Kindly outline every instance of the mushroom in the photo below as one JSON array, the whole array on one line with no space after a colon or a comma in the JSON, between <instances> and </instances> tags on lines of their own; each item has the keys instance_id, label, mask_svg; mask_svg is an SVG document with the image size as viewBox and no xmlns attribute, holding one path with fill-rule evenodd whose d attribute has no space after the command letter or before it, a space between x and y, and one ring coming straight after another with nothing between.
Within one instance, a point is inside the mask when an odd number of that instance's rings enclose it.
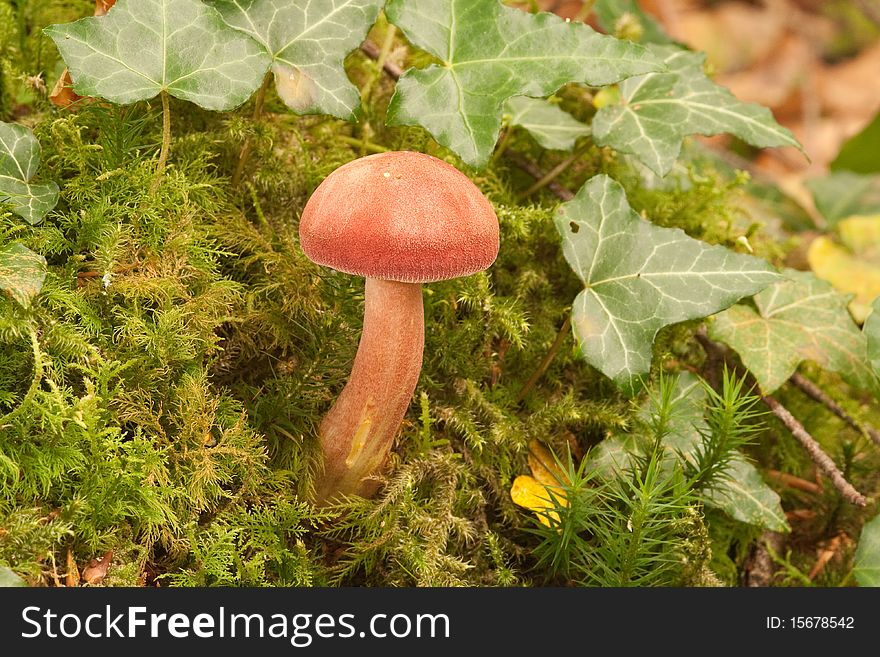
<instances>
[{"instance_id":1,"label":"mushroom","mask_svg":"<svg viewBox=\"0 0 880 657\"><path fill-rule=\"evenodd\" d=\"M365 304L362 334L348 382L318 429L324 467L315 485L315 502L325 504L343 495L371 496L378 488L377 474L387 457L418 382L424 350L424 315L421 284L464 276L486 269L495 261L499 247L499 224L492 206L468 177L446 162L422 153L404 151L382 153L357 159L336 169L319 185L304 207L299 227L301 247L311 261L337 270L365 277Z\"/></svg>"}]
</instances>

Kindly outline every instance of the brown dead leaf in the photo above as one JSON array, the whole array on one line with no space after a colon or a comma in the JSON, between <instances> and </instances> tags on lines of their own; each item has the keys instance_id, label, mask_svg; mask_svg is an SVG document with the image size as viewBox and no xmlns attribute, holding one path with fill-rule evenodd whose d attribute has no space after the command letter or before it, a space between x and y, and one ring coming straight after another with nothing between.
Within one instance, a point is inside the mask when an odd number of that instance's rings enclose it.
<instances>
[{"instance_id":1,"label":"brown dead leaf","mask_svg":"<svg viewBox=\"0 0 880 657\"><path fill-rule=\"evenodd\" d=\"M785 32L777 42L773 53L748 69L716 76L716 82L727 87L741 100L760 104L770 108L778 121L784 121L788 118L800 116L803 104L801 96L804 78L817 63L818 57L812 46L803 35Z\"/></svg>"},{"instance_id":2,"label":"brown dead leaf","mask_svg":"<svg viewBox=\"0 0 880 657\"><path fill-rule=\"evenodd\" d=\"M778 0L758 6L739 2L728 2L709 9L688 8L683 2L668 3L674 7L660 13L671 35L692 48L707 53L709 62L717 71L733 71L746 69L772 54L785 33L788 4L785 0ZM668 24L669 13L675 14L674 24Z\"/></svg>"},{"instance_id":3,"label":"brown dead leaf","mask_svg":"<svg viewBox=\"0 0 880 657\"><path fill-rule=\"evenodd\" d=\"M109 10L115 4L116 0L96 0L95 7L94 16L102 16L106 14Z\"/></svg>"},{"instance_id":4,"label":"brown dead leaf","mask_svg":"<svg viewBox=\"0 0 880 657\"><path fill-rule=\"evenodd\" d=\"M66 108L83 98L74 92L72 88L73 82L68 69L65 68L52 90L49 96L50 101L59 108ZM104 16L114 5L117 0L96 0L94 12L94 16Z\"/></svg>"},{"instance_id":5,"label":"brown dead leaf","mask_svg":"<svg viewBox=\"0 0 880 657\"><path fill-rule=\"evenodd\" d=\"M824 547L820 550L817 560L808 575L808 579L812 580L820 574L828 563L838 554L842 547L849 545L851 541L845 533L842 532L826 543Z\"/></svg>"},{"instance_id":6,"label":"brown dead leaf","mask_svg":"<svg viewBox=\"0 0 880 657\"><path fill-rule=\"evenodd\" d=\"M112 559L113 551L109 550L100 559L92 559L82 572L82 580L90 585L97 585L103 580L107 573Z\"/></svg>"},{"instance_id":7,"label":"brown dead leaf","mask_svg":"<svg viewBox=\"0 0 880 657\"><path fill-rule=\"evenodd\" d=\"M68 549L66 559L66 566L67 572L65 576L65 584L69 587L77 587L80 583L80 574L73 555L72 550Z\"/></svg>"},{"instance_id":8,"label":"brown dead leaf","mask_svg":"<svg viewBox=\"0 0 880 657\"><path fill-rule=\"evenodd\" d=\"M817 89L825 113L839 117L856 117L863 120L863 126L880 110L880 64L880 42L865 49L857 56L840 64L819 70L817 77Z\"/></svg>"},{"instance_id":9,"label":"brown dead leaf","mask_svg":"<svg viewBox=\"0 0 880 657\"><path fill-rule=\"evenodd\" d=\"M49 100L58 107L65 108L82 99L82 97L75 93L72 88L73 83L68 69L65 68L52 90L49 96Z\"/></svg>"}]
</instances>

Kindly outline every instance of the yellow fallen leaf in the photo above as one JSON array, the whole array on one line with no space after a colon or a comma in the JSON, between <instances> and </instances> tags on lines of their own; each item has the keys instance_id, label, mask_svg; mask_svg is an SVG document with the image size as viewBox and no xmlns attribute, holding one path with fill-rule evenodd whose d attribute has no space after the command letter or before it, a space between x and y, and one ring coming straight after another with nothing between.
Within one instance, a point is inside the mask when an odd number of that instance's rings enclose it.
<instances>
[{"instance_id":1,"label":"yellow fallen leaf","mask_svg":"<svg viewBox=\"0 0 880 657\"><path fill-rule=\"evenodd\" d=\"M519 475L514 481L510 492L511 498L515 504L535 512L540 522L548 527L559 524L560 520L559 514L554 510L559 506L567 506L568 502L565 497L563 489L557 486L547 486L530 475Z\"/></svg>"},{"instance_id":2,"label":"yellow fallen leaf","mask_svg":"<svg viewBox=\"0 0 880 657\"><path fill-rule=\"evenodd\" d=\"M829 238L824 236L815 239L810 245L807 255L807 260L816 276L829 282L839 291L855 295L848 306L856 322L863 323L871 308L871 303L880 293L880 265L873 261L856 255L849 249L836 243Z\"/></svg>"},{"instance_id":3,"label":"yellow fallen leaf","mask_svg":"<svg viewBox=\"0 0 880 657\"><path fill-rule=\"evenodd\" d=\"M880 253L880 215L872 215L868 216L852 216L837 223L837 230L842 244L850 249L854 255L876 262Z\"/></svg>"},{"instance_id":4,"label":"yellow fallen leaf","mask_svg":"<svg viewBox=\"0 0 880 657\"><path fill-rule=\"evenodd\" d=\"M561 485L569 483L567 475L559 465L552 452L539 440L532 440L529 445L528 463L533 477L545 486L558 487Z\"/></svg>"},{"instance_id":5,"label":"yellow fallen leaf","mask_svg":"<svg viewBox=\"0 0 880 657\"><path fill-rule=\"evenodd\" d=\"M529 444L528 462L532 475L520 475L514 480L510 493L513 502L536 513L540 522L546 526L559 525L560 518L556 509L561 506L567 507L568 503L563 486L569 483L569 478L551 451L540 440L532 440Z\"/></svg>"}]
</instances>

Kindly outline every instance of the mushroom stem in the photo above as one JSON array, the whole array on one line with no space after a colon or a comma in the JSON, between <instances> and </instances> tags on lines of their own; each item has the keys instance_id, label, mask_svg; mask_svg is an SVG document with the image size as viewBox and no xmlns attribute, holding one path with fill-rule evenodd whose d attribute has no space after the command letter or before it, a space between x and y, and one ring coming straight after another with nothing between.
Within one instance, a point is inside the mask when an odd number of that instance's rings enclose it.
<instances>
[{"instance_id":1,"label":"mushroom stem","mask_svg":"<svg viewBox=\"0 0 880 657\"><path fill-rule=\"evenodd\" d=\"M315 499L318 504L324 504L341 494L355 494L368 497L375 492L379 482L368 477L378 471L390 450L415 389L421 369L424 344L424 317L421 284L366 278L365 307L362 334L349 380L334 405L321 422L319 434L323 456L324 468L316 483Z\"/></svg>"}]
</instances>

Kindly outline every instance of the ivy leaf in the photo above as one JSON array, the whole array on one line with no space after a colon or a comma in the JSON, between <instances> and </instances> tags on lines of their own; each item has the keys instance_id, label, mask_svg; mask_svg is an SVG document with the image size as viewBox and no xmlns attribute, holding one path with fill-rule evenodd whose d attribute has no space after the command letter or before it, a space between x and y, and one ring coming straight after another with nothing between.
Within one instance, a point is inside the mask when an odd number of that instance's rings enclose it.
<instances>
[{"instance_id":1,"label":"ivy leaf","mask_svg":"<svg viewBox=\"0 0 880 657\"><path fill-rule=\"evenodd\" d=\"M247 34L261 44L271 59L278 94L290 108L301 114L322 113L348 120L354 120L354 110L360 102L359 92L349 80L343 66L346 55L359 47L378 15L383 0L312 0L306 3L295 0L220 0L214 3L228 25Z\"/></svg>"},{"instance_id":2,"label":"ivy leaf","mask_svg":"<svg viewBox=\"0 0 880 657\"><path fill-rule=\"evenodd\" d=\"M876 516L863 526L854 559L853 574L860 587L880 587L880 516Z\"/></svg>"},{"instance_id":3,"label":"ivy leaf","mask_svg":"<svg viewBox=\"0 0 880 657\"><path fill-rule=\"evenodd\" d=\"M13 571L13 570L7 567L0 567L0 587L28 587L27 582Z\"/></svg>"},{"instance_id":4,"label":"ivy leaf","mask_svg":"<svg viewBox=\"0 0 880 657\"><path fill-rule=\"evenodd\" d=\"M712 246L689 237L680 229L658 227L641 218L629 206L623 188L609 177L601 175L589 179L573 200L561 205L555 214L555 223L562 238L564 256L586 286L574 301L572 312L574 332L585 359L630 394L634 394L643 375L650 370L653 340L660 328L677 322L708 316L762 289L780 277L768 263L755 257L737 254L721 246Z\"/></svg>"},{"instance_id":5,"label":"ivy leaf","mask_svg":"<svg viewBox=\"0 0 880 657\"><path fill-rule=\"evenodd\" d=\"M38 294L45 279L47 270L45 257L35 253L17 242L0 247L0 290L4 291L9 294L24 307L29 307L32 298Z\"/></svg>"},{"instance_id":6,"label":"ivy leaf","mask_svg":"<svg viewBox=\"0 0 880 657\"><path fill-rule=\"evenodd\" d=\"M509 99L504 106L504 114L509 117L506 121L511 125L516 125L525 129L544 149L572 151L578 138L591 134L589 126L576 120L569 114L547 100L522 96Z\"/></svg>"},{"instance_id":7,"label":"ivy leaf","mask_svg":"<svg viewBox=\"0 0 880 657\"><path fill-rule=\"evenodd\" d=\"M100 97L118 104L127 104L156 97L161 91L211 110L230 110L244 103L259 86L269 65L269 57L261 47L250 38L227 26L217 11L198 0L119 0L105 16L85 18L71 23L49 26L43 31L54 40L71 72L75 91L78 95Z\"/></svg>"},{"instance_id":8,"label":"ivy leaf","mask_svg":"<svg viewBox=\"0 0 880 657\"><path fill-rule=\"evenodd\" d=\"M716 487L704 492L704 498L707 503L725 512L733 518L745 523L760 526L773 531L790 532L790 527L782 509L779 495L764 481L756 467L749 463L744 457L740 456L732 459L724 474L722 482Z\"/></svg>"},{"instance_id":9,"label":"ivy leaf","mask_svg":"<svg viewBox=\"0 0 880 657\"><path fill-rule=\"evenodd\" d=\"M0 122L0 203L7 203L13 211L31 224L38 224L57 203L60 189L54 182L33 184L29 182L39 167L41 152L40 144L29 129L19 125Z\"/></svg>"},{"instance_id":10,"label":"ivy leaf","mask_svg":"<svg viewBox=\"0 0 880 657\"><path fill-rule=\"evenodd\" d=\"M712 82L702 71L705 54L692 52L670 45L649 45L649 49L666 64L669 72L648 74L628 79L620 84L620 103L603 106L594 117L592 125L595 143L635 156L658 175L664 175L671 170L680 152L683 139L690 134L713 135L728 132L756 147L787 146L802 148L791 132L777 123L768 108L739 101L727 89Z\"/></svg>"},{"instance_id":11,"label":"ivy leaf","mask_svg":"<svg viewBox=\"0 0 880 657\"><path fill-rule=\"evenodd\" d=\"M867 344L867 353L869 362L875 373L880 377L880 298L877 298L872 305L872 310L868 315L863 326L863 332L866 338Z\"/></svg>"},{"instance_id":12,"label":"ivy leaf","mask_svg":"<svg viewBox=\"0 0 880 657\"><path fill-rule=\"evenodd\" d=\"M817 278L812 273L786 270L788 279L773 285L754 297L755 306L737 305L716 316L709 329L711 338L724 342L738 353L743 363L755 377L765 395L774 392L793 374L802 361L810 360L827 370L839 373L845 381L862 390L878 391L877 381L867 362L867 339L858 329L847 309L849 297L839 293L828 283Z\"/></svg>"},{"instance_id":13,"label":"ivy leaf","mask_svg":"<svg viewBox=\"0 0 880 657\"><path fill-rule=\"evenodd\" d=\"M495 145L502 122L503 107L506 100L515 96L546 97L570 81L599 86L612 83L629 76L660 70L662 66L641 46L599 34L583 23L566 21L550 13L531 14L502 5L498 0L389 0L384 8L389 20L400 28L413 44L440 59L442 64L405 72L398 83L388 111L388 122L394 125L421 125L440 143L454 151L471 166L485 166Z\"/></svg>"},{"instance_id":14,"label":"ivy leaf","mask_svg":"<svg viewBox=\"0 0 880 657\"><path fill-rule=\"evenodd\" d=\"M880 175L862 175L847 171L837 171L826 176L809 180L805 184L811 192L817 209L832 228L841 220L856 215L880 214Z\"/></svg>"}]
</instances>

